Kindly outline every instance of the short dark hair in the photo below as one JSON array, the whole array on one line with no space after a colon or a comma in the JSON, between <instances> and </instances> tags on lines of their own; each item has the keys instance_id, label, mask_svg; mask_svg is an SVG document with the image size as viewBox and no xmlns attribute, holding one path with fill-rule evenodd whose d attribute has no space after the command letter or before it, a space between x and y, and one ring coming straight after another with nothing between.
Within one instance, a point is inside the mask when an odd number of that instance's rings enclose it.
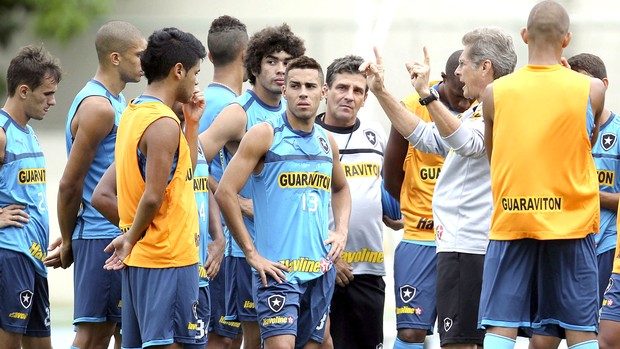
<instances>
[{"instance_id":1,"label":"short dark hair","mask_svg":"<svg viewBox=\"0 0 620 349\"><path fill-rule=\"evenodd\" d=\"M227 15L223 15L212 21L207 38L207 46L213 60L214 66L222 66L231 63L238 57L239 53L247 47L248 39L247 29L245 25L236 18Z\"/></svg>"},{"instance_id":2,"label":"short dark hair","mask_svg":"<svg viewBox=\"0 0 620 349\"><path fill-rule=\"evenodd\" d=\"M19 85L25 84L33 90L42 85L45 79L50 79L58 84L62 77L62 71L58 60L42 47L38 47L29 45L21 48L16 56L11 61L7 73L7 84L9 97L13 97Z\"/></svg>"},{"instance_id":3,"label":"short dark hair","mask_svg":"<svg viewBox=\"0 0 620 349\"><path fill-rule=\"evenodd\" d=\"M101 26L96 35L95 46L99 62L106 60L107 55L113 52L125 53L128 50L138 41L142 42L143 36L139 29L129 22L113 20L108 22Z\"/></svg>"},{"instance_id":4,"label":"short dark hair","mask_svg":"<svg viewBox=\"0 0 620 349\"><path fill-rule=\"evenodd\" d=\"M456 79L455 71L459 65L459 63L460 57L463 51L462 49L456 51L451 54L446 62L445 71L446 75L451 79Z\"/></svg>"},{"instance_id":5,"label":"short dark hair","mask_svg":"<svg viewBox=\"0 0 620 349\"><path fill-rule=\"evenodd\" d=\"M306 56L301 56L290 61L287 65L285 75L285 82L289 81L288 80L288 74L290 70L297 69L310 69L318 71L320 80L320 84L323 85L324 80L324 76L322 68L320 64L314 59L310 57Z\"/></svg>"},{"instance_id":6,"label":"short dark hair","mask_svg":"<svg viewBox=\"0 0 620 349\"><path fill-rule=\"evenodd\" d=\"M600 80L607 78L607 74L605 64L601 58L593 54L586 53L582 53L572 57L567 60L572 70L579 71L583 71L595 78L602 79Z\"/></svg>"},{"instance_id":7,"label":"short dark hair","mask_svg":"<svg viewBox=\"0 0 620 349\"><path fill-rule=\"evenodd\" d=\"M148 39L147 49L141 54L141 65L145 76L149 84L166 78L171 70L177 63L181 63L186 70L190 69L206 56L206 50L202 43L191 33L185 32L173 27L156 30Z\"/></svg>"},{"instance_id":8,"label":"short dark hair","mask_svg":"<svg viewBox=\"0 0 620 349\"><path fill-rule=\"evenodd\" d=\"M328 66L326 74L326 81L327 85L331 88L337 74L347 73L352 74L357 74L365 76L367 75L359 70L360 65L365 62L362 57L354 55L348 55L343 57L335 59L332 63ZM368 90L368 86L366 86L366 91Z\"/></svg>"},{"instance_id":9,"label":"short dark hair","mask_svg":"<svg viewBox=\"0 0 620 349\"><path fill-rule=\"evenodd\" d=\"M267 55L282 51L286 52L296 58L303 55L305 51L304 41L293 33L288 25L285 23L276 27L268 27L252 35L249 42L246 52L244 63L249 82L254 86L256 79L254 72L258 75L261 71L261 61Z\"/></svg>"}]
</instances>

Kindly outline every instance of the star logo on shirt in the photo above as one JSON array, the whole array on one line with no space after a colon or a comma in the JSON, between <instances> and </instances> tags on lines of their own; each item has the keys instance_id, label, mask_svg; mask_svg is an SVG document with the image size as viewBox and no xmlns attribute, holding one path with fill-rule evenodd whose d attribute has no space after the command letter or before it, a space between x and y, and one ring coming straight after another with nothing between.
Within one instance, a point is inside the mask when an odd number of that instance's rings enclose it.
<instances>
[{"instance_id":1,"label":"star logo on shirt","mask_svg":"<svg viewBox=\"0 0 620 349\"><path fill-rule=\"evenodd\" d=\"M268 305L271 310L276 313L282 310L285 304L285 300L286 300L285 296L281 295L273 295L269 297L268 298Z\"/></svg>"},{"instance_id":2,"label":"star logo on shirt","mask_svg":"<svg viewBox=\"0 0 620 349\"><path fill-rule=\"evenodd\" d=\"M19 296L21 305L26 309L27 309L31 306L32 302L32 300L33 292L29 290L25 290L21 292L20 292Z\"/></svg>"},{"instance_id":3,"label":"star logo on shirt","mask_svg":"<svg viewBox=\"0 0 620 349\"><path fill-rule=\"evenodd\" d=\"M327 141L322 137L319 136L318 139L321 145L321 146L325 153L328 153L329 151L329 145Z\"/></svg>"},{"instance_id":4,"label":"star logo on shirt","mask_svg":"<svg viewBox=\"0 0 620 349\"><path fill-rule=\"evenodd\" d=\"M612 133L603 133L601 137L601 141L600 143L603 150L607 151L611 149L615 144L617 139L616 135Z\"/></svg>"},{"instance_id":5,"label":"star logo on shirt","mask_svg":"<svg viewBox=\"0 0 620 349\"><path fill-rule=\"evenodd\" d=\"M374 146L376 146L377 142L377 137L374 131L369 129L367 130L365 130L364 133L369 142Z\"/></svg>"},{"instance_id":6,"label":"star logo on shirt","mask_svg":"<svg viewBox=\"0 0 620 349\"><path fill-rule=\"evenodd\" d=\"M405 303L408 303L415 297L417 290L416 288L410 285L404 285L400 287L399 292L401 300Z\"/></svg>"}]
</instances>

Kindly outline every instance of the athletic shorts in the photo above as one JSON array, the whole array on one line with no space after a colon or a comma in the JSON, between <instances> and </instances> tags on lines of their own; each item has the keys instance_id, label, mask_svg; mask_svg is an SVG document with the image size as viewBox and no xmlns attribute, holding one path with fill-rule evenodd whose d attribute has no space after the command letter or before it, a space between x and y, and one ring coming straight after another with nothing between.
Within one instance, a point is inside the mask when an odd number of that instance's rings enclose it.
<instances>
[{"instance_id":1,"label":"athletic shorts","mask_svg":"<svg viewBox=\"0 0 620 349\"><path fill-rule=\"evenodd\" d=\"M609 320L617 322L620 322L620 274L612 274L605 292L603 299L600 320Z\"/></svg>"},{"instance_id":2,"label":"athletic shorts","mask_svg":"<svg viewBox=\"0 0 620 349\"><path fill-rule=\"evenodd\" d=\"M27 256L21 253L5 249L0 249L0 328L7 332L16 333L32 337L49 337L51 332L50 327L50 304L47 278L40 275L35 271L35 267Z\"/></svg>"},{"instance_id":3,"label":"athletic shorts","mask_svg":"<svg viewBox=\"0 0 620 349\"><path fill-rule=\"evenodd\" d=\"M360 348L376 349L383 346L383 326L385 291L385 283L382 276L364 274L360 275L354 275L354 279L345 287L335 286L334 293L331 303L330 312L331 323L330 331L335 349Z\"/></svg>"},{"instance_id":4,"label":"athletic shorts","mask_svg":"<svg viewBox=\"0 0 620 349\"><path fill-rule=\"evenodd\" d=\"M198 264L184 267L156 269L150 268L128 267L122 270L122 316L123 320L122 343L122 348L139 348L157 345L166 345L174 343L195 344L195 339L198 326L198 316L197 312L198 300Z\"/></svg>"},{"instance_id":5,"label":"athletic shorts","mask_svg":"<svg viewBox=\"0 0 620 349\"><path fill-rule=\"evenodd\" d=\"M209 325L209 331L217 334L221 336L234 339L241 333L241 325L239 321L228 321L225 319L226 311L226 294L227 294L225 285L226 277L226 259L233 258L225 255L224 260L216 277L209 280L209 288L211 304L210 320Z\"/></svg>"},{"instance_id":6,"label":"athletic shorts","mask_svg":"<svg viewBox=\"0 0 620 349\"><path fill-rule=\"evenodd\" d=\"M438 329L441 347L451 344L475 344L482 346L485 332L477 328L478 309L480 300L480 292L482 281L482 274L485 255L454 252L439 252L437 256L437 301Z\"/></svg>"},{"instance_id":7,"label":"athletic shorts","mask_svg":"<svg viewBox=\"0 0 620 349\"><path fill-rule=\"evenodd\" d=\"M263 339L278 335L296 335L296 348L302 348L310 339L322 344L330 304L334 289L336 272L335 268L330 268L326 273L315 279L299 284L295 284L285 281L280 284L268 276L268 287L263 286L259 273L254 273L253 288L261 335Z\"/></svg>"},{"instance_id":8,"label":"athletic shorts","mask_svg":"<svg viewBox=\"0 0 620 349\"><path fill-rule=\"evenodd\" d=\"M604 252L601 254L597 255L598 273L598 286L599 284L598 295L599 295L597 305L601 306L603 298L603 295L610 281L610 278L612 274L613 264L616 250L615 248Z\"/></svg>"},{"instance_id":9,"label":"athletic shorts","mask_svg":"<svg viewBox=\"0 0 620 349\"><path fill-rule=\"evenodd\" d=\"M541 240L525 239L510 241L490 241L487 251L480 308L480 317L479 324L483 327L488 325L514 328L525 327L542 328L559 326L564 329L591 332L597 332L597 316L599 307L597 303L597 288L598 282L596 257L594 247L594 238L591 233L586 238L565 240Z\"/></svg>"},{"instance_id":10,"label":"athletic shorts","mask_svg":"<svg viewBox=\"0 0 620 349\"><path fill-rule=\"evenodd\" d=\"M257 315L253 298L252 297L252 269L244 257L230 257L225 259L226 267L226 314L225 319L228 321L257 322Z\"/></svg>"},{"instance_id":11,"label":"athletic shorts","mask_svg":"<svg viewBox=\"0 0 620 349\"><path fill-rule=\"evenodd\" d=\"M199 295L197 309L197 326L196 331L195 344L185 344L183 349L204 349L207 343L207 335L209 326L210 314L210 295L209 286L203 286L199 288Z\"/></svg>"},{"instance_id":12,"label":"athletic shorts","mask_svg":"<svg viewBox=\"0 0 620 349\"><path fill-rule=\"evenodd\" d=\"M394 288L396 309L397 329L417 329L426 330L428 335L432 335L437 316L436 297L437 270L436 263L436 247L401 241L397 246L394 257Z\"/></svg>"},{"instance_id":13,"label":"athletic shorts","mask_svg":"<svg viewBox=\"0 0 620 349\"><path fill-rule=\"evenodd\" d=\"M74 261L74 325L81 323L121 322L121 272L106 270L102 267L111 254L102 251L113 239L74 239L72 243Z\"/></svg>"}]
</instances>

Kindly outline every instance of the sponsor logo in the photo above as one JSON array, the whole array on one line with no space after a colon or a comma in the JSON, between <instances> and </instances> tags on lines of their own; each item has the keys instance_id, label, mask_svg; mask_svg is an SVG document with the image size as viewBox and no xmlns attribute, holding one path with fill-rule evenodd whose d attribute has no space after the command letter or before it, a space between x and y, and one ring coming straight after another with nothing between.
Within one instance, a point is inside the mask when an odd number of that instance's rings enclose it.
<instances>
[{"instance_id":1,"label":"sponsor logo","mask_svg":"<svg viewBox=\"0 0 620 349\"><path fill-rule=\"evenodd\" d=\"M198 324L196 323L189 322L188 325L188 330L197 330L198 328Z\"/></svg>"},{"instance_id":2,"label":"sponsor logo","mask_svg":"<svg viewBox=\"0 0 620 349\"><path fill-rule=\"evenodd\" d=\"M20 292L19 296L21 305L26 309L27 309L31 306L32 302L33 292L29 290L25 290L21 292Z\"/></svg>"},{"instance_id":3,"label":"sponsor logo","mask_svg":"<svg viewBox=\"0 0 620 349\"><path fill-rule=\"evenodd\" d=\"M271 310L276 313L281 311L285 305L286 297L282 295L273 295L269 297L268 298L268 305Z\"/></svg>"},{"instance_id":4,"label":"sponsor logo","mask_svg":"<svg viewBox=\"0 0 620 349\"><path fill-rule=\"evenodd\" d=\"M421 218L420 218L417 225L416 226L417 229L429 230L433 230L434 224L434 223L433 219Z\"/></svg>"},{"instance_id":5,"label":"sponsor logo","mask_svg":"<svg viewBox=\"0 0 620 349\"><path fill-rule=\"evenodd\" d=\"M244 306L243 304L244 309L254 309L255 307L255 305L253 301L244 300Z\"/></svg>"},{"instance_id":6,"label":"sponsor logo","mask_svg":"<svg viewBox=\"0 0 620 349\"><path fill-rule=\"evenodd\" d=\"M325 153L328 153L329 151L329 145L327 141L321 136L319 136L318 139L321 145L321 146Z\"/></svg>"},{"instance_id":7,"label":"sponsor logo","mask_svg":"<svg viewBox=\"0 0 620 349\"><path fill-rule=\"evenodd\" d=\"M208 181L209 177L207 176L201 176L197 177L194 177L194 191L197 192L208 192L209 190L208 185Z\"/></svg>"},{"instance_id":8,"label":"sponsor logo","mask_svg":"<svg viewBox=\"0 0 620 349\"><path fill-rule=\"evenodd\" d=\"M18 177L18 183L21 185L46 183L46 170L43 168L37 168L35 169L25 169L19 170L17 175Z\"/></svg>"},{"instance_id":9,"label":"sponsor logo","mask_svg":"<svg viewBox=\"0 0 620 349\"><path fill-rule=\"evenodd\" d=\"M379 164L373 163L357 163L355 164L342 164L343 169L347 178L362 177L374 177L379 178L381 174L381 169Z\"/></svg>"},{"instance_id":10,"label":"sponsor logo","mask_svg":"<svg viewBox=\"0 0 620 349\"><path fill-rule=\"evenodd\" d=\"M35 258L42 261L46 258L47 254L47 252L46 251L42 249L40 244L36 242L32 242L31 246L29 249L30 254Z\"/></svg>"},{"instance_id":11,"label":"sponsor logo","mask_svg":"<svg viewBox=\"0 0 620 349\"><path fill-rule=\"evenodd\" d=\"M321 189L326 191L330 191L331 185L331 176L326 175L318 172L283 172L278 177L278 183L281 188L310 188Z\"/></svg>"},{"instance_id":12,"label":"sponsor logo","mask_svg":"<svg viewBox=\"0 0 620 349\"><path fill-rule=\"evenodd\" d=\"M558 212L562 211L562 197L554 196L547 197L501 197L501 204L504 211L511 212Z\"/></svg>"},{"instance_id":13,"label":"sponsor logo","mask_svg":"<svg viewBox=\"0 0 620 349\"><path fill-rule=\"evenodd\" d=\"M606 151L610 150L615 144L617 139L616 135L612 133L604 133L601 137L601 147Z\"/></svg>"},{"instance_id":14,"label":"sponsor logo","mask_svg":"<svg viewBox=\"0 0 620 349\"><path fill-rule=\"evenodd\" d=\"M372 263L384 263L384 251L374 251L367 248L362 249L354 252L344 251L341 256L341 258L350 264L353 263L365 262Z\"/></svg>"},{"instance_id":15,"label":"sponsor logo","mask_svg":"<svg viewBox=\"0 0 620 349\"><path fill-rule=\"evenodd\" d=\"M329 270L331 266L331 262L325 259L320 260L322 261L311 260L306 257L300 257L302 258L291 260L290 259L284 260L280 260L279 263L283 264L288 268L289 272L302 272L317 273L321 272L324 273Z\"/></svg>"},{"instance_id":16,"label":"sponsor logo","mask_svg":"<svg viewBox=\"0 0 620 349\"><path fill-rule=\"evenodd\" d=\"M279 316L275 316L277 317L268 318L264 318L262 322L263 327L264 326L270 325L285 324L293 324L295 319L291 316L285 317Z\"/></svg>"},{"instance_id":17,"label":"sponsor logo","mask_svg":"<svg viewBox=\"0 0 620 349\"><path fill-rule=\"evenodd\" d=\"M419 175L420 179L425 182L431 183L435 183L441 171L441 167L439 166L434 166L432 167L424 167L420 168Z\"/></svg>"},{"instance_id":18,"label":"sponsor logo","mask_svg":"<svg viewBox=\"0 0 620 349\"><path fill-rule=\"evenodd\" d=\"M28 316L26 313L17 312L13 312L9 314L9 318L19 319L22 320L26 320Z\"/></svg>"},{"instance_id":19,"label":"sponsor logo","mask_svg":"<svg viewBox=\"0 0 620 349\"><path fill-rule=\"evenodd\" d=\"M409 303L415 296L417 292L416 288L410 285L404 285L399 288L399 293L401 300L405 303Z\"/></svg>"},{"instance_id":20,"label":"sponsor logo","mask_svg":"<svg viewBox=\"0 0 620 349\"><path fill-rule=\"evenodd\" d=\"M199 278L200 278L204 279L208 277L207 274L207 272L203 265L199 265Z\"/></svg>"},{"instance_id":21,"label":"sponsor logo","mask_svg":"<svg viewBox=\"0 0 620 349\"><path fill-rule=\"evenodd\" d=\"M443 321L444 331L447 332L450 330L453 324L453 320L449 318L445 318Z\"/></svg>"},{"instance_id":22,"label":"sponsor logo","mask_svg":"<svg viewBox=\"0 0 620 349\"><path fill-rule=\"evenodd\" d=\"M438 225L436 228L436 236L438 240L441 240L444 230L443 226L442 225Z\"/></svg>"},{"instance_id":23,"label":"sponsor logo","mask_svg":"<svg viewBox=\"0 0 620 349\"><path fill-rule=\"evenodd\" d=\"M377 138L375 132L372 130L369 129L364 131L364 134L370 143L374 146L376 146L377 142Z\"/></svg>"},{"instance_id":24,"label":"sponsor logo","mask_svg":"<svg viewBox=\"0 0 620 349\"><path fill-rule=\"evenodd\" d=\"M230 321L226 320L224 316L221 316L218 322L224 325L229 326L236 328L239 328L241 325L241 323L237 321Z\"/></svg>"},{"instance_id":25,"label":"sponsor logo","mask_svg":"<svg viewBox=\"0 0 620 349\"><path fill-rule=\"evenodd\" d=\"M414 307L405 306L398 308L397 306L396 311L396 315L405 314L414 314L418 316L420 316L422 313L422 308L418 307Z\"/></svg>"},{"instance_id":26,"label":"sponsor logo","mask_svg":"<svg viewBox=\"0 0 620 349\"><path fill-rule=\"evenodd\" d=\"M131 226L132 225L130 225L126 226L120 227L121 234L125 234L126 233L130 230Z\"/></svg>"},{"instance_id":27,"label":"sponsor logo","mask_svg":"<svg viewBox=\"0 0 620 349\"><path fill-rule=\"evenodd\" d=\"M186 175L186 181L191 181L193 178L193 170L190 166L190 168L188 168Z\"/></svg>"},{"instance_id":28,"label":"sponsor logo","mask_svg":"<svg viewBox=\"0 0 620 349\"><path fill-rule=\"evenodd\" d=\"M614 185L615 179L615 172L613 171L601 170L597 170L597 175L599 184L612 187Z\"/></svg>"}]
</instances>

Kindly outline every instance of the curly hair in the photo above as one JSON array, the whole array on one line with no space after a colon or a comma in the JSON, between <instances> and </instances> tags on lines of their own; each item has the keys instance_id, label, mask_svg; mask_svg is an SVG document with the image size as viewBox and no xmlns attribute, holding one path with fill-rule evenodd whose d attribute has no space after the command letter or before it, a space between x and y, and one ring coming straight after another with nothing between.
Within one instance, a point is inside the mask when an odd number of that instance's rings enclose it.
<instances>
[{"instance_id":1,"label":"curly hair","mask_svg":"<svg viewBox=\"0 0 620 349\"><path fill-rule=\"evenodd\" d=\"M238 56L240 52L246 49L248 41L248 37L246 25L236 18L227 15L223 15L215 19L211 24L207 37L207 46L213 60L214 66L224 66L234 61Z\"/></svg>"},{"instance_id":2,"label":"curly hair","mask_svg":"<svg viewBox=\"0 0 620 349\"><path fill-rule=\"evenodd\" d=\"M295 58L302 56L305 52L305 48L304 41L293 33L288 25L285 23L276 27L268 27L252 35L249 42L244 60L244 64L250 84L254 85L256 81L256 75L260 74L261 70L261 63L263 58L267 55L283 51L291 55Z\"/></svg>"},{"instance_id":3,"label":"curly hair","mask_svg":"<svg viewBox=\"0 0 620 349\"><path fill-rule=\"evenodd\" d=\"M165 79L169 72L177 63L181 63L187 71L198 63L198 62L206 57L206 50L202 43L194 36L190 33L182 31L173 27L156 30L148 39L147 49L141 54L141 65L148 82L148 84Z\"/></svg>"},{"instance_id":4,"label":"curly hair","mask_svg":"<svg viewBox=\"0 0 620 349\"><path fill-rule=\"evenodd\" d=\"M572 57L568 59L568 63L572 70L578 71L582 71L595 78L602 80L607 78L607 74L605 65L601 58L593 54L586 53L582 53Z\"/></svg>"}]
</instances>

